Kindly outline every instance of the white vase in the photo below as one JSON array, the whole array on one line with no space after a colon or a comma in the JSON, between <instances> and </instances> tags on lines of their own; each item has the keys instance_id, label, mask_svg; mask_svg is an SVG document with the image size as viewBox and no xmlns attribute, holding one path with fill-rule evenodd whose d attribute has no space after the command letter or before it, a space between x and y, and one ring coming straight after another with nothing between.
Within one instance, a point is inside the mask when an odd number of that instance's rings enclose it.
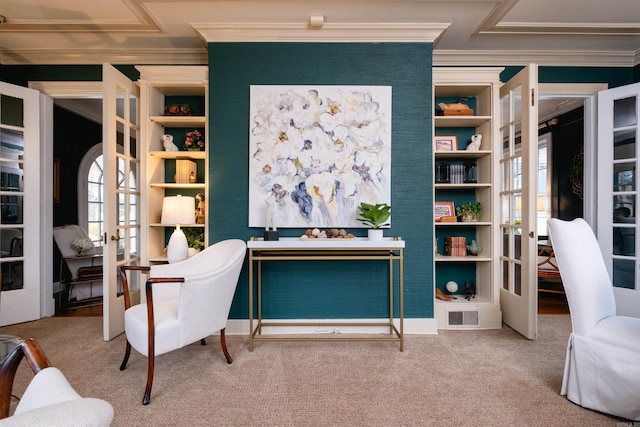
<instances>
[{"instance_id":1,"label":"white vase","mask_svg":"<svg viewBox=\"0 0 640 427\"><path fill-rule=\"evenodd\" d=\"M167 258L169 263L174 263L179 262L188 258L188 245L186 237L183 231L181 230L179 225L177 225L176 230L172 234L169 240L167 248Z\"/></svg>"},{"instance_id":2,"label":"white vase","mask_svg":"<svg viewBox=\"0 0 640 427\"><path fill-rule=\"evenodd\" d=\"M368 232L368 240L373 241L379 241L383 239L383 230L381 229L369 229Z\"/></svg>"}]
</instances>

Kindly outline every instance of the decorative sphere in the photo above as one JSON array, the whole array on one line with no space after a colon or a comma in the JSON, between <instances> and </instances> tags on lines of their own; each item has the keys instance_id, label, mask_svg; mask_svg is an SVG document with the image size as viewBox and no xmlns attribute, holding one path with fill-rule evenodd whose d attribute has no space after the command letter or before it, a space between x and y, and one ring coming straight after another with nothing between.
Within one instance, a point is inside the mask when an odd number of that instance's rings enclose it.
<instances>
[{"instance_id":1,"label":"decorative sphere","mask_svg":"<svg viewBox=\"0 0 640 427\"><path fill-rule=\"evenodd\" d=\"M448 281L445 286L448 292L453 293L455 293L458 289L459 288L457 283L454 281Z\"/></svg>"}]
</instances>

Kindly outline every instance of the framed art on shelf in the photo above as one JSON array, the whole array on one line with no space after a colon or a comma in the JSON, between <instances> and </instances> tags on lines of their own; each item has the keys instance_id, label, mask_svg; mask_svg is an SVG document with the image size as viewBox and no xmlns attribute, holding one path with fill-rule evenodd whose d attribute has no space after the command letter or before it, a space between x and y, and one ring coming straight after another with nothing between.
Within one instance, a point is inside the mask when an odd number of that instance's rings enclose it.
<instances>
[{"instance_id":1,"label":"framed art on shelf","mask_svg":"<svg viewBox=\"0 0 640 427\"><path fill-rule=\"evenodd\" d=\"M457 135L442 135L440 136L435 136L434 141L435 151L453 151L457 150Z\"/></svg>"},{"instance_id":2,"label":"framed art on shelf","mask_svg":"<svg viewBox=\"0 0 640 427\"><path fill-rule=\"evenodd\" d=\"M434 202L434 218L436 222L441 222L444 218L451 217L455 217L455 211L453 202Z\"/></svg>"}]
</instances>

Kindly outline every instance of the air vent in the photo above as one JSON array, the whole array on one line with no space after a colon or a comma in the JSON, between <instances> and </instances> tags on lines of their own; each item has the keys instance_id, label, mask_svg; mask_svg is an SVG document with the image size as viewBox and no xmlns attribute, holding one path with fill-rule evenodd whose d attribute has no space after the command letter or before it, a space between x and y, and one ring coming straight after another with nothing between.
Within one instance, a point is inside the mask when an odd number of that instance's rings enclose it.
<instances>
[{"instance_id":1,"label":"air vent","mask_svg":"<svg viewBox=\"0 0 640 427\"><path fill-rule=\"evenodd\" d=\"M478 311L448 311L448 325L453 326L478 326Z\"/></svg>"}]
</instances>

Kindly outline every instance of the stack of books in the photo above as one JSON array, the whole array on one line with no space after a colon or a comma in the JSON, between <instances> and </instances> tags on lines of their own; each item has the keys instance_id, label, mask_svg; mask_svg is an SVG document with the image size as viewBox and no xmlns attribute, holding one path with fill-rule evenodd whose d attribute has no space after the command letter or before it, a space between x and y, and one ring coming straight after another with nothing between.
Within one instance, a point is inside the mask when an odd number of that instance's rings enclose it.
<instances>
[{"instance_id":1,"label":"stack of books","mask_svg":"<svg viewBox=\"0 0 640 427\"><path fill-rule=\"evenodd\" d=\"M466 237L446 236L444 244L444 255L451 256L467 256Z\"/></svg>"},{"instance_id":2,"label":"stack of books","mask_svg":"<svg viewBox=\"0 0 640 427\"><path fill-rule=\"evenodd\" d=\"M454 165L450 165L449 178L449 182L452 184L462 184L464 181L464 165L458 164L452 164Z\"/></svg>"}]
</instances>

